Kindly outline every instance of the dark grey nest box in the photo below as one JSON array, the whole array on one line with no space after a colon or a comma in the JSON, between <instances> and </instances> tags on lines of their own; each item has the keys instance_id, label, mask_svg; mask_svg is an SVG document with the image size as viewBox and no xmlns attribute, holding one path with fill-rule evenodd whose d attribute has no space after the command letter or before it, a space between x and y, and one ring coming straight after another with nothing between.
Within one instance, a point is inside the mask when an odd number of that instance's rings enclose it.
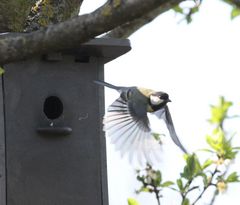
<instances>
[{"instance_id":1,"label":"dark grey nest box","mask_svg":"<svg viewBox=\"0 0 240 205\"><path fill-rule=\"evenodd\" d=\"M5 73L1 79L0 106L0 205L108 205L107 184L106 155L104 135L102 131L102 119L104 112L104 96L103 89L92 82L97 79L103 80L103 72L104 64L129 51L130 45L128 40L120 39L95 39L73 50L65 50L58 53L48 54L19 62L5 65Z\"/></svg>"}]
</instances>

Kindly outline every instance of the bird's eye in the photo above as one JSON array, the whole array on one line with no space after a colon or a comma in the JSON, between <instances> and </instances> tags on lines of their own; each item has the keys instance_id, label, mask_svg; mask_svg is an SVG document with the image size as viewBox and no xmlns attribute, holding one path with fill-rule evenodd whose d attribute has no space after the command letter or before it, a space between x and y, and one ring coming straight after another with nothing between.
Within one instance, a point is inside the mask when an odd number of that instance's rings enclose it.
<instances>
[{"instance_id":1,"label":"bird's eye","mask_svg":"<svg viewBox=\"0 0 240 205\"><path fill-rule=\"evenodd\" d=\"M159 105L162 101L159 96L150 95L150 101L152 105Z\"/></svg>"},{"instance_id":2,"label":"bird's eye","mask_svg":"<svg viewBox=\"0 0 240 205\"><path fill-rule=\"evenodd\" d=\"M160 98L160 99L164 100L168 100L169 98L168 94L167 93L163 93L159 96Z\"/></svg>"}]
</instances>

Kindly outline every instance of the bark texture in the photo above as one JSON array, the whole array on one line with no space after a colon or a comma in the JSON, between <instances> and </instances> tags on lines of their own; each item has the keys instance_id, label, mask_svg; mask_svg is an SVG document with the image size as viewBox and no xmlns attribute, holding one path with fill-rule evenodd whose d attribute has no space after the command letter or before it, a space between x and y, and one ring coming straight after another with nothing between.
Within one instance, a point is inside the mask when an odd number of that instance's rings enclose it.
<instances>
[{"instance_id":1,"label":"bark texture","mask_svg":"<svg viewBox=\"0 0 240 205\"><path fill-rule=\"evenodd\" d=\"M167 6L169 9L169 0L127 0L111 0L93 12L92 13L73 18L64 22L49 26L33 32L24 34L7 34L0 36L0 64L2 64L19 60L38 54L42 54L48 52L56 51L61 49L72 48L79 46L79 44L83 43L99 35L109 31L128 22L131 22L144 16L144 14L149 13L157 8L162 7L163 11ZM184 0L172 0L171 3L174 5Z\"/></svg>"},{"instance_id":2,"label":"bark texture","mask_svg":"<svg viewBox=\"0 0 240 205\"><path fill-rule=\"evenodd\" d=\"M28 15L31 9L32 5L34 5L35 1L36 0L1 0L0 3L0 33L7 32L11 32L13 31L18 32L23 31L24 26Z\"/></svg>"},{"instance_id":3,"label":"bark texture","mask_svg":"<svg viewBox=\"0 0 240 205\"><path fill-rule=\"evenodd\" d=\"M78 15L83 0L38 0L33 7L32 7L27 19L26 20L26 26L24 30L25 32L29 32L33 31L38 30L43 27L65 21L66 20Z\"/></svg>"}]
</instances>

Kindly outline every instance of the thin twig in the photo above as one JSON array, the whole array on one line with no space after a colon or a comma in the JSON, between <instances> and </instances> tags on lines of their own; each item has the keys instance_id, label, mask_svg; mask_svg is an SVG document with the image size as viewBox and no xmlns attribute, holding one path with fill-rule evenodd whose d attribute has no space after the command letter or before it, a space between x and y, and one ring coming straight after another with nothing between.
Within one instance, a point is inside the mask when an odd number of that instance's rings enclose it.
<instances>
[{"instance_id":1,"label":"thin twig","mask_svg":"<svg viewBox=\"0 0 240 205\"><path fill-rule=\"evenodd\" d=\"M159 191L155 185L154 187L154 191L157 201L158 205L161 205L160 200L160 196L159 195L160 189Z\"/></svg>"},{"instance_id":2,"label":"thin twig","mask_svg":"<svg viewBox=\"0 0 240 205\"><path fill-rule=\"evenodd\" d=\"M209 187L213 185L213 183L212 182L215 175L215 174L219 172L218 167L217 165L214 171L215 172L212 172L211 180L209 182L205 187L204 185L204 188L200 194L195 200L192 204L193 205L194 205L201 199L203 195Z\"/></svg>"},{"instance_id":3,"label":"thin twig","mask_svg":"<svg viewBox=\"0 0 240 205\"><path fill-rule=\"evenodd\" d=\"M216 189L211 200L210 204L208 205L213 205L217 196L218 192Z\"/></svg>"},{"instance_id":4,"label":"thin twig","mask_svg":"<svg viewBox=\"0 0 240 205\"><path fill-rule=\"evenodd\" d=\"M193 205L195 205L201 198L205 192L212 184L208 184L208 185L204 187L203 191L201 193L197 198L192 204Z\"/></svg>"},{"instance_id":5,"label":"thin twig","mask_svg":"<svg viewBox=\"0 0 240 205\"><path fill-rule=\"evenodd\" d=\"M218 192L216 189L212 197L211 201L209 205L213 205L215 201L218 194ZM226 169L222 175L221 175L224 179L224 177L227 173L229 169L231 164L229 164L226 168Z\"/></svg>"},{"instance_id":6,"label":"thin twig","mask_svg":"<svg viewBox=\"0 0 240 205\"><path fill-rule=\"evenodd\" d=\"M186 190L188 191L182 193L181 191L180 193L182 198L182 202L185 200L187 195L190 191L190 189ZM191 179L190 179L185 186L185 188L188 187L189 188L193 180ZM181 202L181 204L182 204L182 203Z\"/></svg>"}]
</instances>

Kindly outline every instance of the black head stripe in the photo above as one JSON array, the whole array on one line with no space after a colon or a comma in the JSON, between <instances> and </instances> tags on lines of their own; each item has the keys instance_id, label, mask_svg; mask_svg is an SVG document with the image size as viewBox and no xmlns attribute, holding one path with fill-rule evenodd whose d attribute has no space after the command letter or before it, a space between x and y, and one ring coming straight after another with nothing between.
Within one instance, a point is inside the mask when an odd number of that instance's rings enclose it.
<instances>
[{"instance_id":1,"label":"black head stripe","mask_svg":"<svg viewBox=\"0 0 240 205\"><path fill-rule=\"evenodd\" d=\"M161 93L160 95L160 99L164 100L168 100L169 99L169 95L166 93Z\"/></svg>"}]
</instances>

